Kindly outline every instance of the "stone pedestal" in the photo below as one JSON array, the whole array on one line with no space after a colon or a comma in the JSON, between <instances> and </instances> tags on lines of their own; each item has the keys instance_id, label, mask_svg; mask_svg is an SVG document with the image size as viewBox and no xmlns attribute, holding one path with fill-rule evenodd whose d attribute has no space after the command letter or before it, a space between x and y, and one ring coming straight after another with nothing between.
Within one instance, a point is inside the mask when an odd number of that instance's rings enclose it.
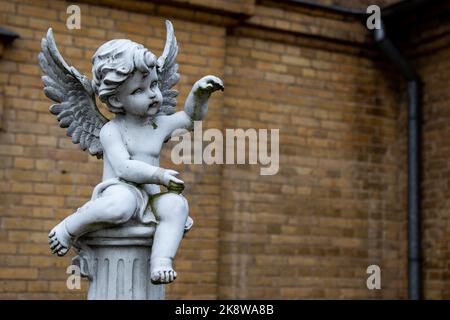
<instances>
[{"instance_id":1,"label":"stone pedestal","mask_svg":"<svg viewBox=\"0 0 450 320\"><path fill-rule=\"evenodd\" d=\"M77 240L74 246L79 254L73 260L73 264L80 266L82 276L89 278L88 300L159 300L164 299L164 285L153 285L150 281L150 259L153 235L155 230L155 226L134 225L105 229L90 233Z\"/></svg>"}]
</instances>

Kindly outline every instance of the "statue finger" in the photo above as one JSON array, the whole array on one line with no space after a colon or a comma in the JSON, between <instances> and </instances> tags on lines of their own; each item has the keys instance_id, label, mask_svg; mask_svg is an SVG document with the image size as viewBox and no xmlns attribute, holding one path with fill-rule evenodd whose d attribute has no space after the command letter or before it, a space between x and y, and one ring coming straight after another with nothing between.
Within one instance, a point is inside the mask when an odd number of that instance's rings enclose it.
<instances>
[{"instance_id":1,"label":"statue finger","mask_svg":"<svg viewBox=\"0 0 450 320\"><path fill-rule=\"evenodd\" d=\"M58 251L57 254L59 256L63 256L67 253L68 249L69 248L64 247Z\"/></svg>"},{"instance_id":2,"label":"statue finger","mask_svg":"<svg viewBox=\"0 0 450 320\"><path fill-rule=\"evenodd\" d=\"M51 250L55 249L58 245L61 245L56 241L53 243L51 243L50 248Z\"/></svg>"},{"instance_id":3,"label":"statue finger","mask_svg":"<svg viewBox=\"0 0 450 320\"><path fill-rule=\"evenodd\" d=\"M215 90L219 90L219 89L223 91L224 90L224 86L222 80L220 78L213 76L208 80L209 84L213 86L211 88Z\"/></svg>"},{"instance_id":4,"label":"statue finger","mask_svg":"<svg viewBox=\"0 0 450 320\"><path fill-rule=\"evenodd\" d=\"M55 253L62 248L62 245L59 243L56 245L57 246L52 249L52 253Z\"/></svg>"},{"instance_id":5,"label":"statue finger","mask_svg":"<svg viewBox=\"0 0 450 320\"><path fill-rule=\"evenodd\" d=\"M170 180L176 183L180 184L184 184L184 181L181 180L177 178L173 177L170 179Z\"/></svg>"},{"instance_id":6,"label":"statue finger","mask_svg":"<svg viewBox=\"0 0 450 320\"><path fill-rule=\"evenodd\" d=\"M222 92L224 89L224 85L223 81L219 78L215 77L217 78L217 82L216 83L220 90L221 88Z\"/></svg>"},{"instance_id":7,"label":"statue finger","mask_svg":"<svg viewBox=\"0 0 450 320\"><path fill-rule=\"evenodd\" d=\"M179 172L178 172L174 170L168 169L167 172L172 175L179 175Z\"/></svg>"},{"instance_id":8,"label":"statue finger","mask_svg":"<svg viewBox=\"0 0 450 320\"><path fill-rule=\"evenodd\" d=\"M200 88L204 90L212 89L213 87L213 85L212 84L207 82L204 82L200 84Z\"/></svg>"}]
</instances>

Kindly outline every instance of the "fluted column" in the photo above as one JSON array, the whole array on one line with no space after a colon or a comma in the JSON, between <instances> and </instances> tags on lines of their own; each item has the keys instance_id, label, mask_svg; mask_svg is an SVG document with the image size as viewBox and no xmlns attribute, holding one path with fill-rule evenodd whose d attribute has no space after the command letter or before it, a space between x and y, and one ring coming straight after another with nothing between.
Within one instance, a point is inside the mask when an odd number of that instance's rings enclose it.
<instances>
[{"instance_id":1,"label":"fluted column","mask_svg":"<svg viewBox=\"0 0 450 320\"><path fill-rule=\"evenodd\" d=\"M159 300L164 299L164 285L153 285L150 281L150 259L153 235L155 230L154 226L123 226L115 228L105 229L85 235L76 242L76 248L79 255L74 258L74 263L80 266L83 276L88 277L89 283L88 300L95 300Z\"/></svg>"}]
</instances>

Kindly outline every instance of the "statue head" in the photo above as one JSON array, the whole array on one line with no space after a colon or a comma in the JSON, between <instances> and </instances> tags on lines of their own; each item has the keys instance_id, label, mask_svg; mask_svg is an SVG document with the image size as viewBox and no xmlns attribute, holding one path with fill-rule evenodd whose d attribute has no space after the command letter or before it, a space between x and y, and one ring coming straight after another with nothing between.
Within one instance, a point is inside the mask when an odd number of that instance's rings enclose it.
<instances>
[{"instance_id":1,"label":"statue head","mask_svg":"<svg viewBox=\"0 0 450 320\"><path fill-rule=\"evenodd\" d=\"M124 113L127 107L135 107L148 108L152 107L152 114L156 113L160 106L162 99L157 83L156 56L142 45L126 39L115 39L107 42L98 48L92 59L93 87L95 92L101 101L106 104L110 112L117 113ZM134 111L141 112L138 110L129 110Z\"/></svg>"}]
</instances>

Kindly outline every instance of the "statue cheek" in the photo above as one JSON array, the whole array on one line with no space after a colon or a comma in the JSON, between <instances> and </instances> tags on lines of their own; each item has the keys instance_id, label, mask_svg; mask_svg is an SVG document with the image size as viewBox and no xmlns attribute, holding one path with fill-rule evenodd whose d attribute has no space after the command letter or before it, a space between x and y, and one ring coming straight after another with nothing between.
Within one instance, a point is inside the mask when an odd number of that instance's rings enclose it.
<instances>
[{"instance_id":1,"label":"statue cheek","mask_svg":"<svg viewBox=\"0 0 450 320\"><path fill-rule=\"evenodd\" d=\"M134 97L131 95L127 96L126 96L124 100L125 103L130 104L134 102Z\"/></svg>"}]
</instances>

